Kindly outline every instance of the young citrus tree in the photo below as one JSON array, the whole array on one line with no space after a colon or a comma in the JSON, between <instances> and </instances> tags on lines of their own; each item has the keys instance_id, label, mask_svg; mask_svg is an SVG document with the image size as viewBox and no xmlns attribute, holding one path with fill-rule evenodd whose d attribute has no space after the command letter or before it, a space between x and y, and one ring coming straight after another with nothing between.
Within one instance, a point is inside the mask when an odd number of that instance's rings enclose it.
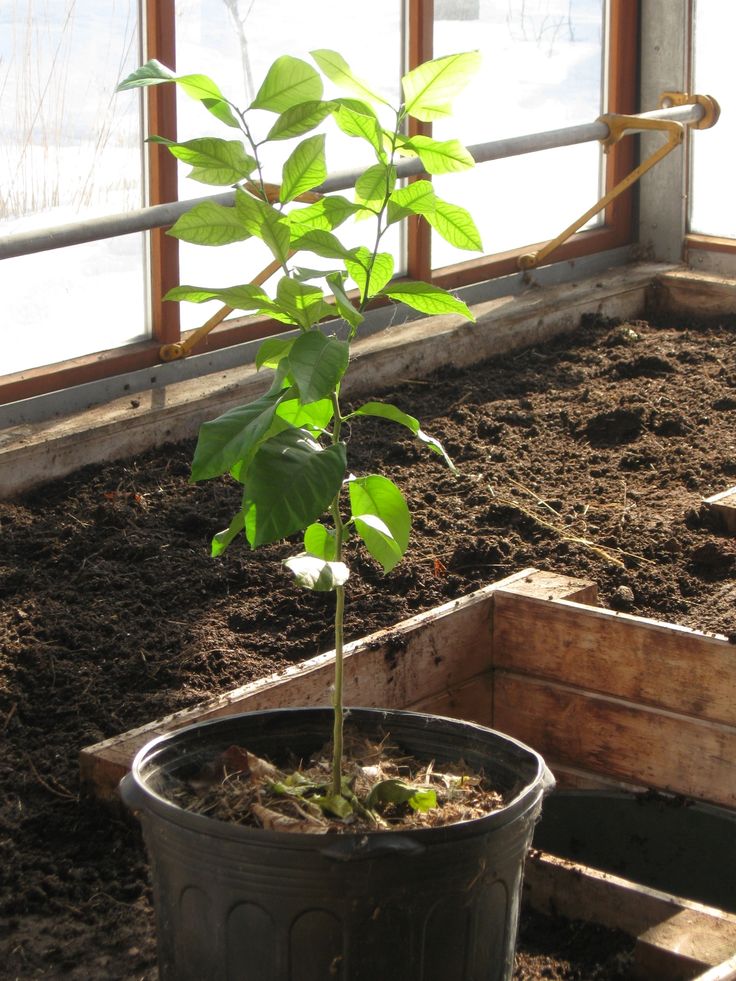
<instances>
[{"instance_id":1,"label":"young citrus tree","mask_svg":"<svg viewBox=\"0 0 736 981\"><path fill-rule=\"evenodd\" d=\"M285 334L262 342L255 366L274 370L273 381L265 395L202 425L192 465L193 482L229 474L242 485L242 501L228 528L213 537L212 554L218 557L242 534L253 548L303 532L303 550L284 563L303 588L335 592L335 659L332 779L328 794L333 812L342 817L350 807L342 775L343 739L343 626L348 569L343 556L347 535L355 534L386 573L393 569L408 548L411 521L408 506L397 484L382 475L353 476L348 465L346 425L371 416L405 428L452 466L441 444L423 432L417 419L389 403L369 401L345 413L339 390L349 364L351 347L369 301L382 296L426 314L457 313L473 321L469 307L448 292L424 282L393 281L393 256L380 248L387 229L413 215L423 216L438 233L458 248L481 250L478 231L466 210L440 199L427 179L400 186L395 165L401 157L417 157L428 175L459 171L474 166L473 158L459 141L405 135L408 116L426 122L449 116L452 101L479 66L477 51L444 57L423 64L402 77L403 102L394 107L357 76L338 53L322 49L311 53L318 70L303 60L283 55L272 64L253 102L243 110L225 96L209 77L197 74L177 76L153 60L122 81L120 90L173 82L237 135L237 139L204 137L180 143L151 136L192 169L189 177L209 185L235 185L235 204L197 203L174 224L169 233L187 242L216 247L257 237L268 247L282 273L272 293L252 284L218 287L181 285L168 292L166 299L199 303L215 298L232 308L273 318L285 324ZM325 133L306 136L330 118L344 135L367 143L375 161L356 179L354 197L313 193L326 178ZM266 183L262 158L264 144L297 139L296 145L284 163L279 184ZM349 219L371 219L368 244L349 248L334 232ZM254 138L254 116L270 113L273 121L264 139ZM329 260L329 270L313 270L301 264L305 255ZM324 99L323 75L348 95ZM358 290L356 303L348 296L351 289Z\"/></svg>"}]
</instances>

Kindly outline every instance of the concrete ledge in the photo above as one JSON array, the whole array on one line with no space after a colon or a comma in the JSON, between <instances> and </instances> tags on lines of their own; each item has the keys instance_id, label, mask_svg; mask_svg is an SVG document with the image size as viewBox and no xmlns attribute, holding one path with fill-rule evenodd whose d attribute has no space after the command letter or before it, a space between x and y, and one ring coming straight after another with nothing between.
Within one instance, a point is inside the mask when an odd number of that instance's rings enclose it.
<instances>
[{"instance_id":1,"label":"concrete ledge","mask_svg":"<svg viewBox=\"0 0 736 981\"><path fill-rule=\"evenodd\" d=\"M463 367L519 349L537 345L577 329L584 314L627 319L641 317L647 308L649 290L656 277L673 267L649 263L621 267L584 281L543 288L531 286L526 293L483 302L473 308L478 322L473 326L456 316L438 316L396 326L356 342L351 368L342 389L351 399L376 394L408 378L422 378L448 365ZM194 436L202 422L263 393L270 380L249 365L124 398L62 419L17 426L0 433L0 498L9 498L40 483L67 475L85 464L123 458L157 445Z\"/></svg>"}]
</instances>

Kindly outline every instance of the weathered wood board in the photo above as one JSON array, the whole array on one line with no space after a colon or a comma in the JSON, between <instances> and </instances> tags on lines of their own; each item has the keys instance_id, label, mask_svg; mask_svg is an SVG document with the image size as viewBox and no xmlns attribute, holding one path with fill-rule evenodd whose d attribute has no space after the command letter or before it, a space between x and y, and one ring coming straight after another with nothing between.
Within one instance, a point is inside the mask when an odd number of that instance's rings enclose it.
<instances>
[{"instance_id":1,"label":"weathered wood board","mask_svg":"<svg viewBox=\"0 0 736 981\"><path fill-rule=\"evenodd\" d=\"M640 979L662 978L672 981L705 977L702 971L721 970L736 949L736 916L653 889L549 854L532 852L527 861L524 879L524 899L533 909L577 920L583 911L586 921L622 931L637 939L631 976Z\"/></svg>"},{"instance_id":2,"label":"weathered wood board","mask_svg":"<svg viewBox=\"0 0 736 981\"><path fill-rule=\"evenodd\" d=\"M552 769L575 771L579 785L581 775L676 793L736 808L736 649L726 638L558 599L548 601L512 594L501 589L494 598L493 668L494 684L493 726L538 748Z\"/></svg>"}]
</instances>

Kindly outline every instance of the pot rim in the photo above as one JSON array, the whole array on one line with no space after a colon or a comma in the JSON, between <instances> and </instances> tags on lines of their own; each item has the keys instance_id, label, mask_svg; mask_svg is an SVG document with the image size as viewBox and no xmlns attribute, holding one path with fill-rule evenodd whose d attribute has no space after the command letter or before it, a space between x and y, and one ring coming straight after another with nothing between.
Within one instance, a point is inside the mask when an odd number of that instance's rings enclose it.
<instances>
[{"instance_id":1,"label":"pot rim","mask_svg":"<svg viewBox=\"0 0 736 981\"><path fill-rule=\"evenodd\" d=\"M554 778L540 754L519 740L478 723L432 714L399 709L379 709L367 707L345 707L345 718L394 719L427 727L438 724L452 728L466 729L469 737L499 741L526 758L536 771L531 778L519 773L520 789L503 806L483 816L438 827L426 828L316 834L266 830L225 821L184 809L150 786L143 768L161 748L191 736L238 723L242 719L266 716L270 719L333 714L332 706L293 706L280 708L255 710L204 720L163 734L152 739L136 753L129 773L120 782L120 793L125 804L135 812L152 812L159 818L208 836L241 840L245 843L287 844L293 848L322 848L325 841L353 839L368 842L394 835L424 843L440 843L443 839L485 834L514 820L519 813L532 809L538 800L554 788Z\"/></svg>"}]
</instances>

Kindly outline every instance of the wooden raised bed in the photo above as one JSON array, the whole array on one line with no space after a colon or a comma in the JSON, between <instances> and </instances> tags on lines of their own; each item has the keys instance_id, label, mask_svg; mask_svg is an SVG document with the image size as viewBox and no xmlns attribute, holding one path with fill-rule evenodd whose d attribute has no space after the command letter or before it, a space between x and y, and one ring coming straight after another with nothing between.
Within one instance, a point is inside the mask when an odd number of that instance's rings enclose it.
<instances>
[{"instance_id":1,"label":"wooden raised bed","mask_svg":"<svg viewBox=\"0 0 736 981\"><path fill-rule=\"evenodd\" d=\"M724 637L597 608L595 584L552 573L527 570L349 645L345 658L346 703L358 706L408 708L477 721L521 739L542 753L562 786L651 789L736 809L736 648ZM527 865L526 887L529 901L537 907L623 929L637 937L636 964L641 977L736 979L736 917L543 854L535 854ZM241 711L292 705L328 705L334 655L330 653L81 751L82 780L96 796L111 797L137 750L157 734L202 720Z\"/></svg>"}]
</instances>

